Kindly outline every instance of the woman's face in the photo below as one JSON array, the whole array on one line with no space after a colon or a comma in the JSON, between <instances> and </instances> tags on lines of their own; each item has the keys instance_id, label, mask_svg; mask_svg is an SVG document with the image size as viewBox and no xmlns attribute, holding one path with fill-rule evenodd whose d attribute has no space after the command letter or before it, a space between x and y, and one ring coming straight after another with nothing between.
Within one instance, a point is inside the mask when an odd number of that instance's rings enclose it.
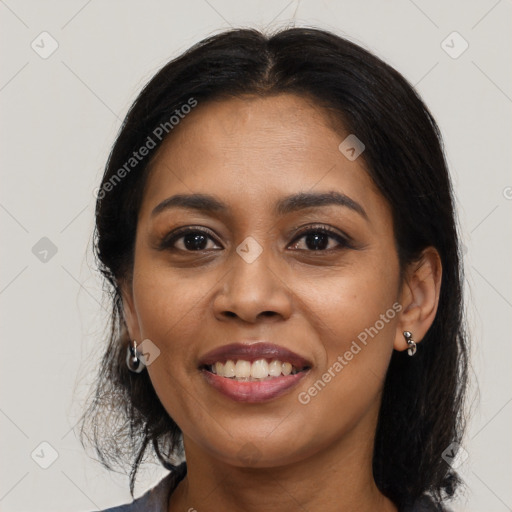
<instances>
[{"instance_id":1,"label":"woman's face","mask_svg":"<svg viewBox=\"0 0 512 512\"><path fill-rule=\"evenodd\" d=\"M230 464L268 467L297 462L343 441L370 444L375 431L383 381L393 349L401 335L398 320L400 293L399 267L390 208L368 176L362 159L340 151L339 144L350 134L334 131L321 111L302 98L288 94L264 98L231 99L197 106L173 131L155 158L144 194L138 222L132 287L124 293L126 317L132 339L151 341L161 352L146 369L162 404L184 433L185 446ZM209 351L235 343L246 345L260 342L275 344L298 355L295 366L307 368L295 376L272 377L252 382L240 382L213 374L202 366ZM256 359L292 361L292 356L257 351L246 357L234 352L233 365L240 358L239 371L267 372L264 362L249 364ZM220 209L199 201L187 207L168 200L175 195L203 194L223 205ZM327 201L324 194L338 195L339 202ZM224 363L231 357L225 354L212 357ZM171 237L184 227L193 232Z\"/></svg>"}]
</instances>

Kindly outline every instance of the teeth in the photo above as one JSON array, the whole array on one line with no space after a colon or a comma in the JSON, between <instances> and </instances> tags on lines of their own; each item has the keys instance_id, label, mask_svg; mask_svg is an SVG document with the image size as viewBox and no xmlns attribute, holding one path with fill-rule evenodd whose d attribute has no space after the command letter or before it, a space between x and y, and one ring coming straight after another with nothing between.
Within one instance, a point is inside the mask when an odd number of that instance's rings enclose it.
<instances>
[{"instance_id":1,"label":"teeth","mask_svg":"<svg viewBox=\"0 0 512 512\"><path fill-rule=\"evenodd\" d=\"M282 364L281 362L277 360L273 360L269 365L269 375L275 377L281 375L282 368Z\"/></svg>"},{"instance_id":2,"label":"teeth","mask_svg":"<svg viewBox=\"0 0 512 512\"><path fill-rule=\"evenodd\" d=\"M247 361L243 360L238 360L235 366L235 377L238 378L248 378L250 377L252 372L251 369L251 363Z\"/></svg>"},{"instance_id":3,"label":"teeth","mask_svg":"<svg viewBox=\"0 0 512 512\"><path fill-rule=\"evenodd\" d=\"M228 377L235 377L235 371L236 371L234 362L231 360L229 360L225 363L223 371L223 376Z\"/></svg>"},{"instance_id":4,"label":"teeth","mask_svg":"<svg viewBox=\"0 0 512 512\"><path fill-rule=\"evenodd\" d=\"M282 362L278 360L272 360L269 362L264 359L260 359L253 362L242 360L233 361L228 359L225 364L218 362L208 367L211 372L219 376L249 381L254 380L278 377L282 375L286 376L300 371L288 362Z\"/></svg>"},{"instance_id":5,"label":"teeth","mask_svg":"<svg viewBox=\"0 0 512 512\"><path fill-rule=\"evenodd\" d=\"M291 374L292 370L292 366L290 363L284 362L282 365L282 371L283 375L287 375Z\"/></svg>"},{"instance_id":6,"label":"teeth","mask_svg":"<svg viewBox=\"0 0 512 512\"><path fill-rule=\"evenodd\" d=\"M219 362L218 362L213 365L213 373L220 374L218 375L223 375L224 369L224 364Z\"/></svg>"},{"instance_id":7,"label":"teeth","mask_svg":"<svg viewBox=\"0 0 512 512\"><path fill-rule=\"evenodd\" d=\"M269 366L266 360L262 359L261 360L257 360L252 363L251 368L251 377L261 379L269 376Z\"/></svg>"}]
</instances>

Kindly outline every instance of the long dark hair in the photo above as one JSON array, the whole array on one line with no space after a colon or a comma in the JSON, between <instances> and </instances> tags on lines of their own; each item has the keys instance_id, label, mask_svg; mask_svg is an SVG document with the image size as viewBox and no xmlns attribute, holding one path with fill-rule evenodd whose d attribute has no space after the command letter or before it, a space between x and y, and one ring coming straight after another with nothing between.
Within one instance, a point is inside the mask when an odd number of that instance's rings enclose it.
<instances>
[{"instance_id":1,"label":"long dark hair","mask_svg":"<svg viewBox=\"0 0 512 512\"><path fill-rule=\"evenodd\" d=\"M467 380L468 354L462 295L463 275L451 185L437 124L410 84L398 72L361 47L330 32L309 28L291 28L267 36L255 30L231 30L205 39L162 68L143 89L126 116L107 163L96 205L95 251L101 271L109 285L113 307L110 337L89 405L82 418L80 438L93 444L101 462L110 469L126 463L130 469L130 489L132 497L137 470L150 447L164 466L171 470L183 452L181 431L160 403L146 371L136 375L128 370L125 360L129 341L122 313L120 281L130 279L138 214L152 156L135 161L130 158L144 145L155 153L164 137L172 137L173 120L187 112L184 106L219 99L249 94L263 96L289 92L307 97L338 119L347 131L355 134L365 145L363 157L370 176L392 208L396 242L401 268L418 258L422 250L430 245L438 250L444 270L437 314L415 357L411 358L394 350L385 381L374 446L373 471L379 490L401 507L427 493L439 503L452 496L462 480L442 455L452 443L460 444L465 426L464 401Z\"/></svg>"}]
</instances>

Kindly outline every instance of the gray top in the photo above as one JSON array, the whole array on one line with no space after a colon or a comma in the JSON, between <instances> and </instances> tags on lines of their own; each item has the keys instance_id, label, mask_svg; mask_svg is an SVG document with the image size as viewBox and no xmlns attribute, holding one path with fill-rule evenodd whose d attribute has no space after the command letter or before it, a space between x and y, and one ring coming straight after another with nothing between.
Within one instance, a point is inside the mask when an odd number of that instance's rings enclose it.
<instances>
[{"instance_id":1,"label":"gray top","mask_svg":"<svg viewBox=\"0 0 512 512\"><path fill-rule=\"evenodd\" d=\"M162 479L153 487L141 496L130 503L106 509L100 512L168 512L168 503L170 496L177 486L179 482L183 479L186 474L186 462L179 465L175 471L171 472Z\"/></svg>"},{"instance_id":2,"label":"gray top","mask_svg":"<svg viewBox=\"0 0 512 512\"><path fill-rule=\"evenodd\" d=\"M168 512L168 503L170 496L180 481L186 476L186 463L184 462L178 466L176 470L168 474L144 494L130 503L106 509L100 512ZM438 508L429 497L426 496L416 501L413 506L401 508L400 512L452 512L447 508Z\"/></svg>"}]
</instances>

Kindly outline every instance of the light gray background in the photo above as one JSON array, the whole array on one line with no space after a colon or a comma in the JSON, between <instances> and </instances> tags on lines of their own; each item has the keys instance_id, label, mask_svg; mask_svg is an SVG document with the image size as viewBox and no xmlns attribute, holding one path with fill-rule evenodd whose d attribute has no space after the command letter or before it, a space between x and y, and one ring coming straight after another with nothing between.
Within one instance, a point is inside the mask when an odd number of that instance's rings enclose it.
<instances>
[{"instance_id":1,"label":"light gray background","mask_svg":"<svg viewBox=\"0 0 512 512\"><path fill-rule=\"evenodd\" d=\"M510 0L453 1L399 0L293 1L285 0L239 2L232 0L151 1L101 0L36 1L6 0L0 2L2 65L0 75L2 189L0 195L0 213L3 255L0 270L1 337L0 408L0 510L5 511L87 511L129 501L128 477L109 473L87 457L72 432L100 356L106 311L102 307L101 282L93 269L90 245L93 224L94 188L98 186L105 161L124 114L144 83L168 60L202 38L229 26L280 27L292 24L328 28L365 46L399 70L419 91L440 125L454 182L464 244L468 309L473 345L473 395L480 388L480 401L475 403L464 449L470 454L461 469L469 490L454 509L458 511L499 512L512 510L511 463L512 404L510 322L512 310L511 262L512 177L510 173L512 71L510 66L512 4ZM167 473L154 464L145 470L136 491L137 496ZM36 245L45 236L58 248L55 256ZM51 39L42 33L46 31L59 43L56 51L44 60L39 54L51 51ZM456 59L445 52L459 53L465 43L456 35L443 42L455 30L470 46ZM51 462L52 450L59 456L47 470L38 464Z\"/></svg>"}]
</instances>

